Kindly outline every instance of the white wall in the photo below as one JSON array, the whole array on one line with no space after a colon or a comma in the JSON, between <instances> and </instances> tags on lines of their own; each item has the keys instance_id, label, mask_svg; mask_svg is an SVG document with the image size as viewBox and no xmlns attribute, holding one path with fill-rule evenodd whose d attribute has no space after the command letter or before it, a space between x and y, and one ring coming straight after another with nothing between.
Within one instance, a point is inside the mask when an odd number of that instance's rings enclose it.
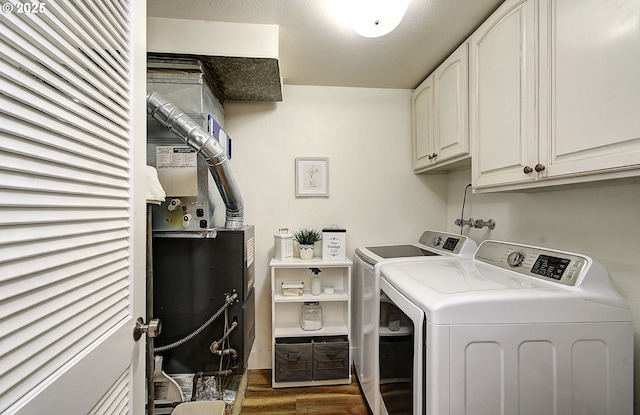
<instances>
[{"instance_id":1,"label":"white wall","mask_svg":"<svg viewBox=\"0 0 640 415\"><path fill-rule=\"evenodd\" d=\"M161 18L147 17L147 51L152 52L237 57L279 58L279 26L271 24L258 24L206 21L187 19ZM214 39L217 41L203 41L203 39Z\"/></svg>"},{"instance_id":2,"label":"white wall","mask_svg":"<svg viewBox=\"0 0 640 415\"><path fill-rule=\"evenodd\" d=\"M255 225L256 317L256 338L249 363L250 369L271 367L270 274L268 263L273 256L274 234L278 228L323 227L337 224L347 230L347 249L349 258L357 246L370 243L403 242L416 240L424 228L443 229L447 216L447 176L415 176L411 166L411 90L403 90L293 86L285 85L283 103L229 102L225 104L225 129L233 139L233 153L231 164L245 203L245 223ZM328 198L295 198L295 157L329 157L330 180Z\"/></svg>"},{"instance_id":3,"label":"white wall","mask_svg":"<svg viewBox=\"0 0 640 415\"><path fill-rule=\"evenodd\" d=\"M547 247L585 254L604 265L608 270L618 290L630 303L634 319L635 335L635 413L640 413L640 214L640 179L628 179L579 185L534 192L475 194L468 192L464 219L494 219L497 225L493 231L465 228L464 233L479 243L485 239L495 239ZM460 216L465 186L471 182L470 169L449 174L449 187L447 230L459 233L459 228L454 225L454 220Z\"/></svg>"}]
</instances>

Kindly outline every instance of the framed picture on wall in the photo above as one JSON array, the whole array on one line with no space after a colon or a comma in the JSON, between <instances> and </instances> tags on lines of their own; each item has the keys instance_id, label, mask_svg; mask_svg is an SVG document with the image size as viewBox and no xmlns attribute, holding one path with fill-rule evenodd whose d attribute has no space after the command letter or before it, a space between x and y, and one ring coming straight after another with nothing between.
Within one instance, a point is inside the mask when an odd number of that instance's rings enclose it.
<instances>
[{"instance_id":1,"label":"framed picture on wall","mask_svg":"<svg viewBox=\"0 0 640 415\"><path fill-rule=\"evenodd\" d=\"M307 158L303 157L295 158L296 166L296 197L329 197L329 176L328 165L329 161L327 157Z\"/></svg>"}]
</instances>

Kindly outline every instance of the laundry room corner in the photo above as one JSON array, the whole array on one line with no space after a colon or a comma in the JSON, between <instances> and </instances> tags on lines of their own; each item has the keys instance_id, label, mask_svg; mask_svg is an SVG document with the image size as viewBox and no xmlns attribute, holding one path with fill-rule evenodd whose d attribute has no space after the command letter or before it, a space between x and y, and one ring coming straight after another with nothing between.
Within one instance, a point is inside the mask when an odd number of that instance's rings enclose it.
<instances>
[{"instance_id":1,"label":"laundry room corner","mask_svg":"<svg viewBox=\"0 0 640 415\"><path fill-rule=\"evenodd\" d=\"M271 332L269 316L270 311L269 260L273 257L274 235L282 226L294 230L304 227L324 228L334 224L346 229L347 251L350 257L356 247L364 243L401 241L416 228L443 228L446 218L447 174L428 178L414 174L411 165L411 151L410 90L299 86L284 85L283 103L260 103L230 102L225 105L226 128L234 133L234 156L232 162L239 182L244 190L247 221L256 225L256 266L256 315L261 316L256 325L256 340L249 363L251 368L269 368L271 364ZM328 197L295 197L295 157L327 157L330 177Z\"/></svg>"}]
</instances>

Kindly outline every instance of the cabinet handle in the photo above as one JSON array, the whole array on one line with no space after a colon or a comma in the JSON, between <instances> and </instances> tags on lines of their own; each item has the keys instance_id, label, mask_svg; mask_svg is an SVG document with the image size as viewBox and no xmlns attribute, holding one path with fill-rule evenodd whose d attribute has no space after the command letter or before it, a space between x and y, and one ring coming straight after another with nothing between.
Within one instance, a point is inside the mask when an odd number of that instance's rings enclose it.
<instances>
[{"instance_id":1,"label":"cabinet handle","mask_svg":"<svg viewBox=\"0 0 640 415\"><path fill-rule=\"evenodd\" d=\"M536 164L535 169L535 171L539 173L545 170L546 167L545 166L540 164Z\"/></svg>"},{"instance_id":2,"label":"cabinet handle","mask_svg":"<svg viewBox=\"0 0 640 415\"><path fill-rule=\"evenodd\" d=\"M437 157L437 154L434 152L433 154L428 156L428 159L431 160Z\"/></svg>"},{"instance_id":3,"label":"cabinet handle","mask_svg":"<svg viewBox=\"0 0 640 415\"><path fill-rule=\"evenodd\" d=\"M524 174L531 174L529 173L533 172L533 170L530 166L525 166L523 170Z\"/></svg>"}]
</instances>

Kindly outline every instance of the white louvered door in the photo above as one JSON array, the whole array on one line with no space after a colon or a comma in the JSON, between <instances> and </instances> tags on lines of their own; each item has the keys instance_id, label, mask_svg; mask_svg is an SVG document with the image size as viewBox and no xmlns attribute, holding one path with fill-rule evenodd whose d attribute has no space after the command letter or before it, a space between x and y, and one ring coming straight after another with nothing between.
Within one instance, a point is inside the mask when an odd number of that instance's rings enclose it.
<instances>
[{"instance_id":1,"label":"white louvered door","mask_svg":"<svg viewBox=\"0 0 640 415\"><path fill-rule=\"evenodd\" d=\"M0 18L0 413L25 415L144 414L144 339L137 343L132 339L136 317L144 316L145 258L145 143L146 1L135 0L66 0L39 2L4 0Z\"/></svg>"}]
</instances>

